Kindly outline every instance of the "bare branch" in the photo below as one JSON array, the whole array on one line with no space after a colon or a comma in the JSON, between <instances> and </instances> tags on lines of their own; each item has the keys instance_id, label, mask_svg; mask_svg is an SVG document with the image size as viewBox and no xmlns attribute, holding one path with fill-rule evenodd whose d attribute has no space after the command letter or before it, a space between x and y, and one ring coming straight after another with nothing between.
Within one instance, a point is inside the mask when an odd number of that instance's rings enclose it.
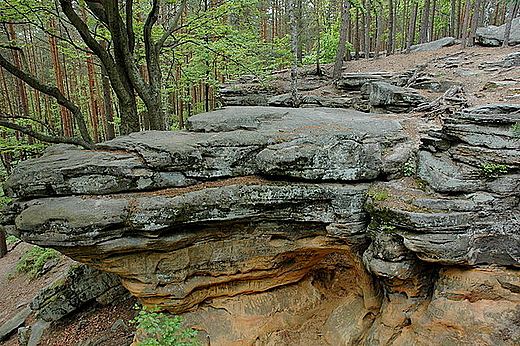
<instances>
[{"instance_id":1,"label":"bare branch","mask_svg":"<svg viewBox=\"0 0 520 346\"><path fill-rule=\"evenodd\" d=\"M78 106L64 96L60 90L56 87L50 86L41 82L34 76L21 70L4 58L4 57L0 52L0 65L13 75L20 79L35 89L56 99L59 104L70 110L76 121L82 137L84 141L92 143L92 141L89 134L82 114Z\"/></svg>"},{"instance_id":2,"label":"bare branch","mask_svg":"<svg viewBox=\"0 0 520 346\"><path fill-rule=\"evenodd\" d=\"M80 138L61 136L52 136L41 133L24 126L4 120L4 117L0 117L0 126L16 130L27 135L47 143L58 143L73 144L81 146L87 149L93 149L94 145Z\"/></svg>"},{"instance_id":3,"label":"bare branch","mask_svg":"<svg viewBox=\"0 0 520 346\"><path fill-rule=\"evenodd\" d=\"M49 125L49 124L41 120L32 118L32 117L23 116L19 115L19 116L10 115L2 114L1 116L0 114L0 118L11 119L22 119L29 120L36 123L41 125L46 128L50 131L53 132L53 130Z\"/></svg>"},{"instance_id":4,"label":"bare branch","mask_svg":"<svg viewBox=\"0 0 520 346\"><path fill-rule=\"evenodd\" d=\"M182 0L182 1L178 10L170 24L168 28L157 42L156 46L158 50L163 46L165 41L175 32L179 23L183 13L186 6L187 0Z\"/></svg>"}]
</instances>

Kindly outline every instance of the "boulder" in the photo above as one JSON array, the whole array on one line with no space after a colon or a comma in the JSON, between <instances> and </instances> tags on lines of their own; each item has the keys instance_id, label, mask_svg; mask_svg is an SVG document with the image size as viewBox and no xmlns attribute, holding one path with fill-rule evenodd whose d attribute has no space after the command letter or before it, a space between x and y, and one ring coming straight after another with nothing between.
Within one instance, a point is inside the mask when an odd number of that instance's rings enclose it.
<instances>
[{"instance_id":1,"label":"boulder","mask_svg":"<svg viewBox=\"0 0 520 346\"><path fill-rule=\"evenodd\" d=\"M430 42L414 45L413 44L410 48L410 52L432 51L440 49L444 47L451 46L457 44L457 41L452 37L445 37L443 38Z\"/></svg>"},{"instance_id":2,"label":"boulder","mask_svg":"<svg viewBox=\"0 0 520 346\"><path fill-rule=\"evenodd\" d=\"M363 85L369 82L382 81L388 80L392 78L394 74L387 72L369 72L365 73L343 73L340 80L337 81L337 87L340 89L352 91L354 90L359 91Z\"/></svg>"},{"instance_id":3,"label":"boulder","mask_svg":"<svg viewBox=\"0 0 520 346\"><path fill-rule=\"evenodd\" d=\"M361 91L369 95L369 102L372 107L378 109L382 109L393 112L406 112L426 101L426 98L418 93L415 89L395 86L385 82L374 82L370 83L366 83Z\"/></svg>"},{"instance_id":4,"label":"boulder","mask_svg":"<svg viewBox=\"0 0 520 346\"><path fill-rule=\"evenodd\" d=\"M105 303L105 304L113 302L118 297L124 296L128 294L120 284L120 280L118 276L100 271L90 266L83 264L77 264L70 266L67 272L37 294L30 303L30 309L36 312L36 317L46 322L51 322L59 320L70 313L96 301ZM111 301L104 298L107 294L111 296Z\"/></svg>"},{"instance_id":5,"label":"boulder","mask_svg":"<svg viewBox=\"0 0 520 346\"><path fill-rule=\"evenodd\" d=\"M476 42L483 46L487 46L496 47L501 46L504 40L505 30L505 24L499 26L489 26L476 29ZM515 18L512 22L509 43L512 46L516 45L520 43L520 18Z\"/></svg>"}]
</instances>

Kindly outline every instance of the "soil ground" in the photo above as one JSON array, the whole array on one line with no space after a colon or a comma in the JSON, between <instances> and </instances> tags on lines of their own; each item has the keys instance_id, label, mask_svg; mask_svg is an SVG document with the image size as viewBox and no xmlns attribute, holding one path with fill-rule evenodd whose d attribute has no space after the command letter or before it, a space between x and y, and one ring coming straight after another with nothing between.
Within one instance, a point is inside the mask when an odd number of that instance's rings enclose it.
<instances>
[{"instance_id":1,"label":"soil ground","mask_svg":"<svg viewBox=\"0 0 520 346\"><path fill-rule=\"evenodd\" d=\"M406 54L398 54L382 58L345 62L344 72L387 72L400 73L426 63L426 72L435 77L462 85L469 101L473 105L492 103L520 103L520 68L494 68L490 63L503 61L507 54L517 52L519 48L494 48L474 47L463 49L458 45L439 50ZM44 338L40 345L71 346L82 342L82 345L93 345L89 341L97 340L96 345L127 345L132 341L133 329L128 321L133 317L135 300L131 298L114 306L104 307L95 307L76 313L65 320L52 326ZM31 245L23 243L9 245L8 255L0 260L0 324L12 317L32 299L40 289L47 286L66 269L71 260L64 257L40 279L29 279L26 275L16 273L16 266L21 257L30 249ZM16 335L0 344L7 346L19 345ZM430 91L422 91L431 101L440 95ZM489 81L500 82L497 86L489 86ZM330 66L325 66L325 70L330 70Z\"/></svg>"}]
</instances>

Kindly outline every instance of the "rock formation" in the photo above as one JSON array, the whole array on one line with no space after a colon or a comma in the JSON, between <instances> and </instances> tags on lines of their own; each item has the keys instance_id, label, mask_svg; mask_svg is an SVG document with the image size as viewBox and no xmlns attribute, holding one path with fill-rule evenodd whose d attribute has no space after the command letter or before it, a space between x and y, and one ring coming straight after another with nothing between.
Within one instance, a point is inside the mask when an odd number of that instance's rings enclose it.
<instances>
[{"instance_id":1,"label":"rock formation","mask_svg":"<svg viewBox=\"0 0 520 346\"><path fill-rule=\"evenodd\" d=\"M504 40L506 23L500 26L490 26L478 28L476 31L476 42L483 46L487 46L496 47L501 46ZM512 21L509 44L512 46L520 44L520 18L516 18Z\"/></svg>"},{"instance_id":2,"label":"rock formation","mask_svg":"<svg viewBox=\"0 0 520 346\"><path fill-rule=\"evenodd\" d=\"M190 131L136 133L100 144L98 150L86 151L67 146L52 147L43 157L21 163L5 185L5 191L17 199L4 210L2 223L7 231L37 245L53 247L76 260L119 275L125 287L144 302L182 315L214 345L512 345L520 343L520 230L518 225L519 169L518 139L510 128L520 121L520 105L491 105L472 108L445 118L442 126L434 126L415 119L328 108L298 109L262 107L232 107L190 117Z\"/></svg>"}]
</instances>

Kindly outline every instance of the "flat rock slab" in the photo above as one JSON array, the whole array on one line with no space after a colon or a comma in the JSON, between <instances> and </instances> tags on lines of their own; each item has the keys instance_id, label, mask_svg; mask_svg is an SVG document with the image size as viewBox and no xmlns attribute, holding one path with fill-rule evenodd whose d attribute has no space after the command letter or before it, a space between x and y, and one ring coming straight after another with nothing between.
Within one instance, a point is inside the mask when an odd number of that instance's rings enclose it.
<instances>
[{"instance_id":1,"label":"flat rock slab","mask_svg":"<svg viewBox=\"0 0 520 346\"><path fill-rule=\"evenodd\" d=\"M385 148L407 139L398 117L369 114L348 110L323 108L305 109L262 107L229 107L224 109L191 117L189 121L190 131L161 132L155 131L140 132L118 138L98 145L99 150L87 151L77 150L70 146L58 148L38 159L26 161L18 166L4 187L7 194L13 197L34 197L64 195L99 195L132 191L146 191L165 188L189 186L205 180L258 174L313 180L349 181L374 179L385 170L384 159L381 153Z\"/></svg>"}]
</instances>

